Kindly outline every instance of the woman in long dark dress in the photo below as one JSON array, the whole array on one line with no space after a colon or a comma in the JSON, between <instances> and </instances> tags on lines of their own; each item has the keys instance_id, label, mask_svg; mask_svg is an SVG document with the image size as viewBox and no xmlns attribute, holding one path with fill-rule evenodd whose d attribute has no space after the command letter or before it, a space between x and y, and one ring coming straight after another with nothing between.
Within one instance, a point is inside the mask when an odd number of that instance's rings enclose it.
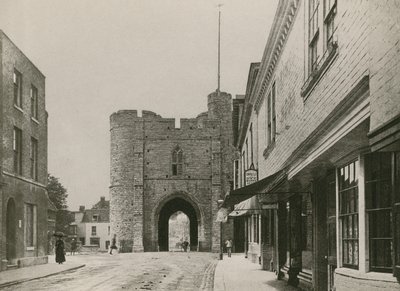
<instances>
[{"instance_id":1,"label":"woman in long dark dress","mask_svg":"<svg viewBox=\"0 0 400 291\"><path fill-rule=\"evenodd\" d=\"M55 259L57 263L61 264L67 260L65 260L64 249L64 243L60 236L56 242L56 257Z\"/></svg>"}]
</instances>

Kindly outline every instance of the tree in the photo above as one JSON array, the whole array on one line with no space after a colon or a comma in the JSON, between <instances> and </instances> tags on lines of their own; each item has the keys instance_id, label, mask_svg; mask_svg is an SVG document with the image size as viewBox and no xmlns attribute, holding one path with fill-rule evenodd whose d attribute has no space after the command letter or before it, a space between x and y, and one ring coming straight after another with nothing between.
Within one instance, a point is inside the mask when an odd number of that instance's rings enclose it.
<instances>
[{"instance_id":1,"label":"tree","mask_svg":"<svg viewBox=\"0 0 400 291\"><path fill-rule=\"evenodd\" d=\"M48 182L47 189L50 201L52 202L57 209L55 230L63 232L67 234L68 232L69 224L74 221L74 217L70 211L68 211L67 199L68 195L67 190L59 181L59 179L55 177L48 173Z\"/></svg>"}]
</instances>

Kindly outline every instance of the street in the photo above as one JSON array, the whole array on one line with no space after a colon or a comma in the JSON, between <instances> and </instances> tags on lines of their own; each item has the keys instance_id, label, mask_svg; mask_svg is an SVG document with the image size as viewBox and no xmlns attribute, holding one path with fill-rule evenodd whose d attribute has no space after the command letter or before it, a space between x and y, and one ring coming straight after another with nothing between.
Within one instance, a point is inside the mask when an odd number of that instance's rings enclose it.
<instances>
[{"instance_id":1,"label":"street","mask_svg":"<svg viewBox=\"0 0 400 291\"><path fill-rule=\"evenodd\" d=\"M131 253L110 255L106 253L101 253L94 255L86 255L66 256L67 261L66 264L70 262L87 264L86 266L77 270L19 284L2 289L5 290L116 290L212 290L215 267L217 262L216 254L191 252L186 253L182 252L169 252L147 253ZM54 261L54 257L49 257L49 263L55 268L59 267Z\"/></svg>"}]
</instances>

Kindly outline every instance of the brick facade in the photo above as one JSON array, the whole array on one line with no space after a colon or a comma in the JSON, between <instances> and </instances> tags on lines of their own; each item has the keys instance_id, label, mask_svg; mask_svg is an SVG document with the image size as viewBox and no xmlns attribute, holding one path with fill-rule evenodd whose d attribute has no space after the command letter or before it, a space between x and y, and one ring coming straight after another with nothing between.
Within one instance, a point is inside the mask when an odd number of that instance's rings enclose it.
<instances>
[{"instance_id":1,"label":"brick facade","mask_svg":"<svg viewBox=\"0 0 400 291\"><path fill-rule=\"evenodd\" d=\"M121 110L111 115L111 166L110 211L111 232L116 234L121 251L156 251L165 247L161 241L161 229L168 219L174 206L190 217L193 224L197 223L197 232L192 239L199 242L191 248L203 251L219 251L220 224L215 221L218 208L217 202L229 190L232 179L232 142L232 128L231 95L222 92L219 94L215 92L208 95L208 111L192 119L181 119L180 128L175 128L175 120L162 117L150 111L143 111L140 118L135 110ZM182 172L174 173L172 157L174 150L182 150Z\"/></svg>"},{"instance_id":2,"label":"brick facade","mask_svg":"<svg viewBox=\"0 0 400 291\"><path fill-rule=\"evenodd\" d=\"M275 231L278 236L273 251L262 246L251 252L263 254L263 267L272 259L275 269L292 284L306 289L327 290L333 287L337 290L360 289L391 289L399 287L395 276L400 277L399 247L385 247L386 257L378 262L371 240L376 238L372 226L372 193L366 177L373 169L364 164L367 159L380 157L379 151L388 152L397 158L400 150L400 126L399 57L400 36L398 22L400 4L396 1L331 1L279 1L276 14L254 86L246 95L244 105L244 114L239 125L237 146L241 154L239 168L242 174L251 165L246 162L251 150L255 158L254 164L259 172L259 181L250 190L257 193L264 192L259 198L261 204L277 207L278 227ZM338 189L346 182L340 180L341 171L345 171L350 163L355 163L357 190L357 224L354 232L349 231L350 235L357 234L354 246L350 247L343 229L351 229L346 223L343 204L348 191ZM395 218L400 200L397 185L383 191L378 195L392 195L392 204L387 207ZM397 230L399 217L387 222L395 230L387 232L394 246L399 242ZM400 178L393 159L391 163L393 174L386 177L397 184ZM316 34L311 35L310 24L316 10ZM333 36L328 43L328 25L333 17ZM280 172L284 174L285 179L271 181L267 179ZM310 47L316 47L317 62L311 66L313 51ZM315 9L310 12L311 2L316 4ZM245 189L238 189L237 193L245 193ZM249 142L253 133L252 149ZM387 273L376 273L379 268Z\"/></svg>"},{"instance_id":3,"label":"brick facade","mask_svg":"<svg viewBox=\"0 0 400 291\"><path fill-rule=\"evenodd\" d=\"M47 216L49 203L46 189L47 181L47 113L45 109L45 77L35 66L12 42L4 33L0 30L0 91L1 95L0 104L1 121L0 134L0 184L1 202L0 231L1 235L0 246L0 254L2 269L6 269L8 265L26 266L31 264L47 262L48 242ZM21 152L21 173L14 173L13 131L15 127L20 129L22 133ZM20 106L14 105L14 86L13 79L14 69L22 75L22 102ZM26 246L27 226L27 205L33 205L33 246ZM38 143L37 156L37 178L31 178L31 138L36 139ZM37 118L32 117L31 110L31 99L30 92L32 84L37 88L38 94Z\"/></svg>"}]
</instances>

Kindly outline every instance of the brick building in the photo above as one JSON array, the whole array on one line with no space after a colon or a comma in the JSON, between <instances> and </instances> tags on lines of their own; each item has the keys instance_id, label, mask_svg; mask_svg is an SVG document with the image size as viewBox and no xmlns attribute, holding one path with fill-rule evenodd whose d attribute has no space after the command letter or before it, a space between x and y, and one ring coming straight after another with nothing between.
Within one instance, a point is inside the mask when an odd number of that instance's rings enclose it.
<instances>
[{"instance_id":1,"label":"brick building","mask_svg":"<svg viewBox=\"0 0 400 291\"><path fill-rule=\"evenodd\" d=\"M247 245L245 251L255 262L258 257L264 269L277 272L278 276L306 289L325 290L398 290L400 277L400 48L399 1L280 0L255 82L251 67L245 101L237 105L237 111L242 112L235 136L240 156L235 163L235 189L225 198L224 205L237 208L230 214L242 226Z\"/></svg>"},{"instance_id":2,"label":"brick building","mask_svg":"<svg viewBox=\"0 0 400 291\"><path fill-rule=\"evenodd\" d=\"M196 118L180 120L180 128L175 128L175 119L164 118L152 112L143 111L140 118L135 110L121 110L111 115L111 167L110 210L111 232L117 234L117 242L122 252L168 250L168 223L170 216L179 211L185 213L190 221L190 240L192 250L207 251L218 251L220 247L220 223L216 222L218 207L217 202L230 190L232 182L232 104L231 95L223 92L213 92L208 97L208 111L200 114Z\"/></svg>"},{"instance_id":3,"label":"brick building","mask_svg":"<svg viewBox=\"0 0 400 291\"><path fill-rule=\"evenodd\" d=\"M80 242L83 250L107 251L111 241L110 234L110 204L103 195L99 201L90 209L85 209L85 206L80 206L78 211L72 211L75 220L70 225L70 239L73 238Z\"/></svg>"},{"instance_id":4,"label":"brick building","mask_svg":"<svg viewBox=\"0 0 400 291\"><path fill-rule=\"evenodd\" d=\"M45 107L45 77L31 61L20 51L4 33L0 30L0 150L0 248L1 270L16 266L20 267L28 265L47 262L48 240L47 216L49 202L46 189L47 179L47 121L48 117Z\"/></svg>"}]
</instances>

